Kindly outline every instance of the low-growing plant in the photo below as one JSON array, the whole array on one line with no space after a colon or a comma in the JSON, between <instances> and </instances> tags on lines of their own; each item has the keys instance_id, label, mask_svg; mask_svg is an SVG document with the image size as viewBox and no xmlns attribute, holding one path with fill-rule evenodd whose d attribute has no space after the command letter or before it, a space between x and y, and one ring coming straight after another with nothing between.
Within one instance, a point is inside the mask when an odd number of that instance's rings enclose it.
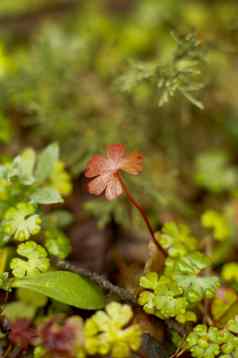
<instances>
[{"instance_id":1,"label":"low-growing plant","mask_svg":"<svg viewBox=\"0 0 238 358\"><path fill-rule=\"evenodd\" d=\"M151 239L148 243L148 260L138 282L138 290L133 293L112 284L104 277L71 264L65 260L70 253L70 242L61 225L57 225L57 214L61 217L70 215L60 207L64 197L73 190L69 174L65 171L63 163L59 159L59 150L57 144L52 144L38 154L33 149L27 149L15 158L6 160L1 164L0 171L2 185L0 230L1 234L1 289L6 292L2 315L9 324L8 330L2 325L2 341L5 348L4 358L11 354L13 346L18 349L17 354L31 354L35 357L76 357L80 358L97 355L118 358L127 358L134 354L143 357L145 332L139 315L156 318L167 330L168 326L172 348L165 351L165 357L177 357L189 351L194 358L209 357L236 357L238 353L238 330L237 325L238 303L236 289L223 284L223 280L232 281L237 280L235 263L228 263L223 267L221 279L213 266L211 253L206 251L208 242L213 245L228 240L231 232L226 216L213 210L207 211L202 215L201 222L205 231L209 231L209 235L204 233L203 246L185 224L168 221L159 232L154 232L147 214L128 189L123 172L134 175L140 174L143 168L143 155L138 152L126 153L125 146L121 144L109 145L105 156L98 154L93 156L86 168L85 175L88 180L88 191L96 196L105 194L106 199L110 201L124 194L132 205L139 211L146 225ZM83 310L97 310L94 314L84 316ZM72 311L70 307L81 308L81 314ZM61 303L61 307L54 309L52 305ZM108 299L106 304L106 292L110 293ZM12 294L15 299L8 301ZM43 316L43 309L47 314Z\"/></svg>"}]
</instances>

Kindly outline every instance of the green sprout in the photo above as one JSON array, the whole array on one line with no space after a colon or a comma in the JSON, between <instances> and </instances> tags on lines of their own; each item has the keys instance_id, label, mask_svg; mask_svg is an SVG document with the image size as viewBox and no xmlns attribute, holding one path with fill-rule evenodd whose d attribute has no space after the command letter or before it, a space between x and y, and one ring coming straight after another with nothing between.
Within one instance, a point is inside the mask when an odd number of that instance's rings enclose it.
<instances>
[{"instance_id":1,"label":"green sprout","mask_svg":"<svg viewBox=\"0 0 238 358\"><path fill-rule=\"evenodd\" d=\"M138 303L143 306L144 311L149 314L152 314L162 319L175 318L178 322L183 323L190 321L196 321L197 317L194 311L194 305L199 303L204 299L209 299L214 296L219 285L219 279L215 276L204 277L199 274L204 270L210 266L210 259L198 251L196 251L197 243L185 225L178 226L174 223L167 223L163 228L162 233L157 235L157 238L164 249L168 251L168 256L165 261L165 266L164 271L160 276L155 272L148 272L140 278L140 285L143 289L140 294L138 299Z\"/></svg>"}]
</instances>

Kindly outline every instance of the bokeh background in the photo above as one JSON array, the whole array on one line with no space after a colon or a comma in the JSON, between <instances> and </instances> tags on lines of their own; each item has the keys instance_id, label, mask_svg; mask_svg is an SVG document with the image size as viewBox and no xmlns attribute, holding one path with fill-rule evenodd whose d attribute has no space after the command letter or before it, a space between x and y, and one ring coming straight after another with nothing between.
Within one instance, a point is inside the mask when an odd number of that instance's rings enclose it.
<instances>
[{"instance_id":1,"label":"bokeh background","mask_svg":"<svg viewBox=\"0 0 238 358\"><path fill-rule=\"evenodd\" d=\"M187 222L199 234L200 214L211 207L226 215L236 217L238 188L238 50L238 0L50 0L0 0L0 126L1 160L29 146L39 149L52 142L59 142L63 159L73 178L74 188L72 195L66 200L66 205L74 214L74 222L68 230L73 243L72 260L79 261L88 267L100 272L120 273L118 281L128 280L129 272L133 276L136 270L134 266L145 261L147 233L141 220L123 197L112 202L107 202L102 198L92 198L86 193L83 173L86 163L92 154L104 151L108 143L124 143L130 149L140 150L145 155L145 170L139 177L127 178L128 184L147 210L155 228L159 229L164 222L173 219ZM227 254L221 244L216 261L223 261ZM234 250L234 240L226 248Z\"/></svg>"}]
</instances>

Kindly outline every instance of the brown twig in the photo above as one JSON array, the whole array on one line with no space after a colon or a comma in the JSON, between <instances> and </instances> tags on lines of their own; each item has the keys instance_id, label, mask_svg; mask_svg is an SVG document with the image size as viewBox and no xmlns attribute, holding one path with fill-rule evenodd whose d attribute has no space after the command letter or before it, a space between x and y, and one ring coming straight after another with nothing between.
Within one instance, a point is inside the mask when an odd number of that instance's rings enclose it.
<instances>
[{"instance_id":1,"label":"brown twig","mask_svg":"<svg viewBox=\"0 0 238 358\"><path fill-rule=\"evenodd\" d=\"M147 227L150 234L151 238L158 249L166 258L167 254L167 253L159 243L156 239L155 235L149 220L146 213L144 209L137 201L132 195L129 191L122 177L118 171L115 175L116 175L119 180L124 191L127 196L129 201L140 213Z\"/></svg>"},{"instance_id":2,"label":"brown twig","mask_svg":"<svg viewBox=\"0 0 238 358\"><path fill-rule=\"evenodd\" d=\"M56 267L60 269L66 270L77 273L91 280L97 284L98 286L112 294L116 294L122 301L138 306L136 299L136 298L131 292L126 289L120 287L113 284L109 281L103 276L96 273L90 271L85 268L80 267L72 264L66 261L60 260L52 256L52 260Z\"/></svg>"}]
</instances>

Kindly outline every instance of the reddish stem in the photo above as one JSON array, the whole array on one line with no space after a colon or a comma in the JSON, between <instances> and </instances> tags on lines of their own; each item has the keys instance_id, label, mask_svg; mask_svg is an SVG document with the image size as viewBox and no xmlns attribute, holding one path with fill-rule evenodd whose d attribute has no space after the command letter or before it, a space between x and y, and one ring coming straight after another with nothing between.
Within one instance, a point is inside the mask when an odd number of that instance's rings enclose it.
<instances>
[{"instance_id":1,"label":"reddish stem","mask_svg":"<svg viewBox=\"0 0 238 358\"><path fill-rule=\"evenodd\" d=\"M130 202L140 213L149 231L151 237L154 243L157 247L163 254L166 258L167 254L167 253L162 247L156 239L154 232L148 218L144 209L134 198L129 191L122 177L118 171L115 175L116 175L120 182L120 183Z\"/></svg>"}]
</instances>

